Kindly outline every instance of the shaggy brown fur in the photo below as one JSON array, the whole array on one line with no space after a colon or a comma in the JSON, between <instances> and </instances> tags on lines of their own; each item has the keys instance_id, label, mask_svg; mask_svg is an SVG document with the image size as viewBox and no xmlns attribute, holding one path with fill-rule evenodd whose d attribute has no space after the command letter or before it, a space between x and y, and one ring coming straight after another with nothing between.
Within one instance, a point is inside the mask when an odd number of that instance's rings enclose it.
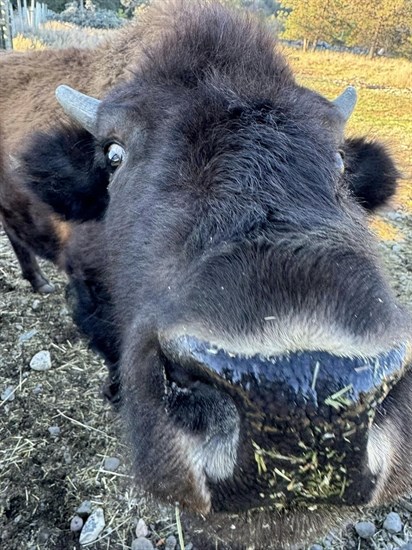
<instances>
[{"instance_id":1,"label":"shaggy brown fur","mask_svg":"<svg viewBox=\"0 0 412 550\"><path fill-rule=\"evenodd\" d=\"M10 169L10 162L5 152L0 128L0 219L10 240L21 265L23 275L32 285L34 289L43 292L50 292L52 287L42 273L36 261L35 254L58 264L59 255L71 235L72 226L58 217L48 205L40 201L37 196L21 184Z\"/></svg>"},{"instance_id":2,"label":"shaggy brown fur","mask_svg":"<svg viewBox=\"0 0 412 550\"><path fill-rule=\"evenodd\" d=\"M87 94L100 98L110 89L132 78L140 59L146 52L148 45L157 43L170 23L176 28L184 26L177 16L172 22L169 16L170 12L183 13L184 2L178 0L171 11L166 1L158 10L154 21L152 11L137 25L133 23L116 32L102 44L94 49L71 48L64 50L50 50L25 53L11 53L3 55L0 60L0 122L3 128L3 145L6 151L7 167L11 171L9 154L20 163L28 165L30 174L21 170L19 176L13 171L14 187L8 175L7 195L8 203L3 205L3 222L22 268L24 276L30 280L34 289L51 290L48 286L42 286L46 280L39 268L32 252L48 259L54 255L55 237L47 233L39 235L32 249L33 239L24 246L21 239L17 240L13 229L8 229L8 225L15 226L18 216L13 220L8 218L14 215L9 204L24 206L21 195L27 191L32 210L35 211L33 192L66 220L80 219L79 210L89 212L88 219L99 216L107 199L105 189L107 182L101 168L92 173L89 196L85 197L83 182L79 198L76 203L76 211L62 212L68 202L67 191L83 175L73 170L70 178L70 170L65 162L59 162L62 157L61 151L76 147L85 140L82 134L76 135L76 129L71 129L72 135L64 137L64 130L59 137L53 135L31 139L32 132L47 131L68 121L54 97L55 88L63 82ZM377 187L365 182L364 174L370 169L371 161L369 151L364 159L351 153L351 163L357 162L353 185L355 194L359 195L365 208L374 208L385 202L395 191L397 174L389 157L382 152L375 161L373 173L388 173L387 182ZM241 78L260 64L259 57L239 69L238 73ZM275 71L289 73L287 66L283 60L273 69L272 80L276 77ZM232 47L236 57L241 49L247 50L248 45L237 41ZM91 165L93 153L89 144L84 154ZM184 52L174 57L184 64ZM38 209L35 217L41 217L44 206ZM204 63L208 62L208 52L204 51ZM386 170L380 170L378 165L383 162ZM61 217L57 216L53 224L58 224ZM66 232L68 228L64 227L57 233ZM26 143L31 144L25 153ZM32 233L28 226L25 233ZM182 79L189 76L182 73ZM55 155L56 163L50 156Z\"/></svg>"},{"instance_id":3,"label":"shaggy brown fur","mask_svg":"<svg viewBox=\"0 0 412 550\"><path fill-rule=\"evenodd\" d=\"M331 104L312 92L299 87L276 49L273 39L261 26L209 3L202 8L194 0L182 11L151 11L150 29L164 29L160 42L144 29L145 50L133 79L111 91L98 109L96 141L121 144L125 152L124 161L111 178L109 205L102 225L90 241L90 228L81 226L69 255L76 320L112 364L112 381L119 373L123 416L130 439L138 480L158 498L178 501L192 511L208 514L199 548L242 549L284 548L312 538L334 518L347 515L347 506L379 499L386 489L387 473L379 446L365 447L370 420L363 422L361 406L354 412L359 429L339 435L341 412L320 410L337 387L349 387L343 372L359 373L352 359L337 366L336 356L374 359L379 350L390 350L399 335L407 342L407 323L380 272L361 214L334 162L343 137L334 128ZM340 473L342 463L347 481L337 495L314 495L320 481L290 483L297 479L294 456L303 461L301 444L317 454L315 470L323 477L330 457L344 457L326 471ZM306 396L288 391L279 377L304 377L303 365L292 350L315 366L319 349L331 362L330 378L316 379L317 402L313 418L305 415ZM274 449L259 473L255 449ZM394 441L400 463L410 465L409 453ZM409 422L394 410L391 414L407 434ZM388 430L388 450L392 443L386 417L383 427L376 422L375 431ZM332 420L326 438L319 435L326 425L322 413ZM263 472L286 472L286 476L268 479ZM353 143L354 154L347 156L362 160L358 143ZM312 493L301 498L296 492L308 485ZM271 504L286 506L287 513L276 512ZM333 453L329 455L329 433L334 439ZM307 510L315 501L320 510ZM374 492L374 480L379 479L379 490ZM353 435L364 429L356 443ZM407 399L400 405L410 411ZM309 472L307 461L300 473ZM283 355L288 366L280 368Z\"/></svg>"},{"instance_id":4,"label":"shaggy brown fur","mask_svg":"<svg viewBox=\"0 0 412 550\"><path fill-rule=\"evenodd\" d=\"M8 53L0 58L0 99L2 154L0 201L0 213L3 224L21 266L23 275L32 285L34 290L48 292L53 289L39 268L34 254L56 262L57 247L65 241L60 237L68 234L70 225L57 216L28 189L23 178L17 176L12 166L24 147L31 133L49 128L67 120L54 95L56 87L64 82L86 93L100 97L115 84L130 77L135 58L133 54L139 41L134 26L130 25L107 40L95 49L83 49L49 50L24 53Z\"/></svg>"},{"instance_id":5,"label":"shaggy brown fur","mask_svg":"<svg viewBox=\"0 0 412 550\"><path fill-rule=\"evenodd\" d=\"M54 95L57 86L64 83L95 97L102 97L107 90L130 77L136 60L135 52L140 40L134 25L129 26L115 33L102 44L94 49L75 48L56 50L47 50L24 53L8 53L0 58L0 110L6 148L11 153L17 152L30 132L47 129L66 118Z\"/></svg>"}]
</instances>

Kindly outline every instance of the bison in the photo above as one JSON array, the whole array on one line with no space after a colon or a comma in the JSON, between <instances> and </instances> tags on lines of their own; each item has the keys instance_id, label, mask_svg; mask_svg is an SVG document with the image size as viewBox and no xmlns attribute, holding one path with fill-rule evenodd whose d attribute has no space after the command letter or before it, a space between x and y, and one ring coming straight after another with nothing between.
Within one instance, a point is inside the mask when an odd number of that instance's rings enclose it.
<instances>
[{"instance_id":1,"label":"bison","mask_svg":"<svg viewBox=\"0 0 412 550\"><path fill-rule=\"evenodd\" d=\"M43 207L46 218L69 224L67 238L61 240L57 261L69 275L68 295L76 322L107 360L110 371L108 395L120 408L139 483L159 499L183 504L200 549L281 549L312 540L359 505L377 505L394 499L411 489L412 383L410 369L410 318L395 298L381 270L375 242L367 228L365 211L380 207L395 193L398 174L392 159L380 144L344 137L344 126L354 107L356 95L351 87L333 102L297 84L270 31L249 15L231 11L217 2L176 1L154 5L139 24L124 31L133 47L98 49L110 63L105 74L122 74L109 90L96 90L99 100L62 85L56 96L72 122L29 137L24 151L18 153L16 174L2 179ZM6 227L20 215L16 230L41 220L29 217L29 204L20 202L14 211L2 208ZM70 52L73 64L78 57L80 73L94 78L95 63L83 66L83 53ZM20 242L41 253L24 233ZM124 79L123 66L134 67Z\"/></svg>"}]
</instances>

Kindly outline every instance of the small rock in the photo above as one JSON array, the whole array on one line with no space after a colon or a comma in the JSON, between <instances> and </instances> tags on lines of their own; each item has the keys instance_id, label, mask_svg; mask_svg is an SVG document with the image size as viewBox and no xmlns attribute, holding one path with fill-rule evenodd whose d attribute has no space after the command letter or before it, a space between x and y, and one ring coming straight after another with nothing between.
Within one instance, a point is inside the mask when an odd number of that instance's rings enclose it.
<instances>
[{"instance_id":1,"label":"small rock","mask_svg":"<svg viewBox=\"0 0 412 550\"><path fill-rule=\"evenodd\" d=\"M402 546L400 549L401 550L412 550L412 543L407 543L407 544Z\"/></svg>"},{"instance_id":2,"label":"small rock","mask_svg":"<svg viewBox=\"0 0 412 550\"><path fill-rule=\"evenodd\" d=\"M15 388L12 386L7 386L1 394L0 396L0 400L3 401L8 401L10 402L14 400L15 398Z\"/></svg>"},{"instance_id":3,"label":"small rock","mask_svg":"<svg viewBox=\"0 0 412 550\"><path fill-rule=\"evenodd\" d=\"M359 537L365 539L371 538L376 532L376 528L374 524L372 522L368 521L362 521L364 522L359 522L355 525L355 529Z\"/></svg>"},{"instance_id":4,"label":"small rock","mask_svg":"<svg viewBox=\"0 0 412 550\"><path fill-rule=\"evenodd\" d=\"M69 450L65 450L63 454L63 457L65 464L69 464L68 465L72 463L72 458L71 454Z\"/></svg>"},{"instance_id":5,"label":"small rock","mask_svg":"<svg viewBox=\"0 0 412 550\"><path fill-rule=\"evenodd\" d=\"M59 436L61 431L59 427L57 426L50 426L48 429L49 433L54 437L58 437Z\"/></svg>"},{"instance_id":6,"label":"small rock","mask_svg":"<svg viewBox=\"0 0 412 550\"><path fill-rule=\"evenodd\" d=\"M394 512L392 512L387 515L383 524L383 528L390 533L398 533L402 531L403 525L403 524L400 517L398 513Z\"/></svg>"},{"instance_id":7,"label":"small rock","mask_svg":"<svg viewBox=\"0 0 412 550\"><path fill-rule=\"evenodd\" d=\"M46 350L42 350L33 356L30 362L30 368L36 371L45 371L51 369L51 361L50 352Z\"/></svg>"},{"instance_id":8,"label":"small rock","mask_svg":"<svg viewBox=\"0 0 412 550\"><path fill-rule=\"evenodd\" d=\"M193 550L193 545L192 543L188 543L185 547L185 550Z\"/></svg>"},{"instance_id":9,"label":"small rock","mask_svg":"<svg viewBox=\"0 0 412 550\"><path fill-rule=\"evenodd\" d=\"M40 395L38 394L42 393L43 389L43 385L41 384L37 384L33 390L32 390L35 395Z\"/></svg>"},{"instance_id":10,"label":"small rock","mask_svg":"<svg viewBox=\"0 0 412 550\"><path fill-rule=\"evenodd\" d=\"M83 501L80 506L76 509L76 512L79 516L84 517L89 516L91 513L92 509L91 502L88 500L84 501Z\"/></svg>"},{"instance_id":11,"label":"small rock","mask_svg":"<svg viewBox=\"0 0 412 550\"><path fill-rule=\"evenodd\" d=\"M104 528L105 524L104 513L102 508L97 508L89 517L84 525L82 530L80 536L79 540L80 544L85 544L90 543L96 540Z\"/></svg>"},{"instance_id":12,"label":"small rock","mask_svg":"<svg viewBox=\"0 0 412 550\"><path fill-rule=\"evenodd\" d=\"M73 517L70 523L70 529L72 532L76 532L81 531L82 528L84 523L82 518L76 515L76 516Z\"/></svg>"},{"instance_id":13,"label":"small rock","mask_svg":"<svg viewBox=\"0 0 412 550\"><path fill-rule=\"evenodd\" d=\"M137 538L143 537L147 537L148 533L148 528L145 522L142 518L140 518L137 523L136 527L135 532Z\"/></svg>"},{"instance_id":14,"label":"small rock","mask_svg":"<svg viewBox=\"0 0 412 550\"><path fill-rule=\"evenodd\" d=\"M311 546L310 549L311 550L323 550L323 547L321 545L315 544Z\"/></svg>"},{"instance_id":15,"label":"small rock","mask_svg":"<svg viewBox=\"0 0 412 550\"><path fill-rule=\"evenodd\" d=\"M37 310L39 308L40 304L40 300L36 299L32 302L32 306L31 306L33 310Z\"/></svg>"},{"instance_id":16,"label":"small rock","mask_svg":"<svg viewBox=\"0 0 412 550\"><path fill-rule=\"evenodd\" d=\"M115 472L118 468L120 464L120 460L118 458L114 457L106 457L104 461L104 469L111 472Z\"/></svg>"},{"instance_id":17,"label":"small rock","mask_svg":"<svg viewBox=\"0 0 412 550\"><path fill-rule=\"evenodd\" d=\"M32 329L20 335L18 339L19 343L23 343L31 339L38 331L36 329Z\"/></svg>"},{"instance_id":18,"label":"small rock","mask_svg":"<svg viewBox=\"0 0 412 550\"><path fill-rule=\"evenodd\" d=\"M151 541L143 537L139 537L132 542L131 550L152 550L155 548L154 547Z\"/></svg>"},{"instance_id":19,"label":"small rock","mask_svg":"<svg viewBox=\"0 0 412 550\"><path fill-rule=\"evenodd\" d=\"M166 538L165 545L165 550L175 550L175 549L177 545L177 540L175 536L171 535L170 536Z\"/></svg>"}]
</instances>

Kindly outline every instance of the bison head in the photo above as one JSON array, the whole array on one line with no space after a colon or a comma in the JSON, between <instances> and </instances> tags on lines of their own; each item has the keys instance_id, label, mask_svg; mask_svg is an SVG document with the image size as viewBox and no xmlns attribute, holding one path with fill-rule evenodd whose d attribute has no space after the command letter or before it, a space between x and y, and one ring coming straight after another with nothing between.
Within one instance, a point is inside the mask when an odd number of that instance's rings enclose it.
<instances>
[{"instance_id":1,"label":"bison head","mask_svg":"<svg viewBox=\"0 0 412 550\"><path fill-rule=\"evenodd\" d=\"M356 99L351 87L334 102L298 85L268 32L256 22L209 4L202 9L196 4L163 23L163 34L144 32L141 58L131 81L116 88L101 102L62 86L56 94L66 111L95 137L98 156L105 155L110 176L108 208L94 235L83 228L82 241L91 253L77 247L78 261L90 263L104 288L104 330L118 354L124 414L140 482L158 497L177 501L202 514L213 512L238 513L246 511L311 510L379 502L388 491L388 482L402 462L398 446L407 423L396 411L395 395L407 392L408 322L381 273L373 242L351 188L372 208L371 174L362 178L361 171L374 155L387 167L383 195L390 194L395 169L383 150L362 141L344 141L343 131Z\"/></svg>"}]
</instances>

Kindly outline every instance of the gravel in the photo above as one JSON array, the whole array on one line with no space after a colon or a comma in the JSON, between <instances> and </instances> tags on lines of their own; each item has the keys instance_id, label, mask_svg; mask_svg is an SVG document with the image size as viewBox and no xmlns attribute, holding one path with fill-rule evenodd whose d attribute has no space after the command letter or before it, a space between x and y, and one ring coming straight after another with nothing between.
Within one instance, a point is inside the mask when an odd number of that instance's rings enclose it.
<instances>
[{"instance_id":1,"label":"gravel","mask_svg":"<svg viewBox=\"0 0 412 550\"><path fill-rule=\"evenodd\" d=\"M376 528L374 524L370 521L362 521L355 524L355 530L359 537L363 539L368 539L372 537L376 532Z\"/></svg>"},{"instance_id":2,"label":"gravel","mask_svg":"<svg viewBox=\"0 0 412 550\"><path fill-rule=\"evenodd\" d=\"M104 513L102 508L97 508L89 517L86 522L81 532L79 540L80 544L87 544L95 541L103 530L105 526L105 522Z\"/></svg>"},{"instance_id":3,"label":"gravel","mask_svg":"<svg viewBox=\"0 0 412 550\"><path fill-rule=\"evenodd\" d=\"M28 331L27 331L20 335L18 339L19 343L23 343L26 342L36 335L38 331L36 329L32 329Z\"/></svg>"},{"instance_id":4,"label":"gravel","mask_svg":"<svg viewBox=\"0 0 412 550\"><path fill-rule=\"evenodd\" d=\"M115 472L118 468L120 464L120 460L118 458L114 457L106 457L104 461L104 468L106 471Z\"/></svg>"},{"instance_id":5,"label":"gravel","mask_svg":"<svg viewBox=\"0 0 412 550\"><path fill-rule=\"evenodd\" d=\"M175 536L172 535L168 537L167 538L165 542L165 550L175 550L175 549L177 545L177 540Z\"/></svg>"},{"instance_id":6,"label":"gravel","mask_svg":"<svg viewBox=\"0 0 412 550\"><path fill-rule=\"evenodd\" d=\"M152 550L155 548L154 547L151 541L143 537L139 537L132 542L131 550Z\"/></svg>"},{"instance_id":7,"label":"gravel","mask_svg":"<svg viewBox=\"0 0 412 550\"><path fill-rule=\"evenodd\" d=\"M30 362L30 369L37 371L45 371L51 369L51 359L50 352L46 350L41 350L33 356Z\"/></svg>"},{"instance_id":8,"label":"gravel","mask_svg":"<svg viewBox=\"0 0 412 550\"><path fill-rule=\"evenodd\" d=\"M142 518L140 518L137 523L135 531L136 538L145 537L148 535L148 528L145 522Z\"/></svg>"},{"instance_id":9,"label":"gravel","mask_svg":"<svg viewBox=\"0 0 412 550\"><path fill-rule=\"evenodd\" d=\"M383 528L387 531L392 534L401 532L403 527L403 524L400 517L398 513L394 512L390 512L386 517L383 524Z\"/></svg>"},{"instance_id":10,"label":"gravel","mask_svg":"<svg viewBox=\"0 0 412 550\"><path fill-rule=\"evenodd\" d=\"M76 509L76 513L80 516L83 517L89 516L91 514L92 510L92 506L90 501L86 500L81 503L81 505Z\"/></svg>"},{"instance_id":11,"label":"gravel","mask_svg":"<svg viewBox=\"0 0 412 550\"><path fill-rule=\"evenodd\" d=\"M10 402L14 400L15 398L15 387L10 385L9 387L8 385L0 395L0 400L3 401L8 401Z\"/></svg>"},{"instance_id":12,"label":"gravel","mask_svg":"<svg viewBox=\"0 0 412 550\"><path fill-rule=\"evenodd\" d=\"M77 515L73 517L70 523L70 529L72 532L76 532L81 531L84 524L83 519Z\"/></svg>"}]
</instances>

